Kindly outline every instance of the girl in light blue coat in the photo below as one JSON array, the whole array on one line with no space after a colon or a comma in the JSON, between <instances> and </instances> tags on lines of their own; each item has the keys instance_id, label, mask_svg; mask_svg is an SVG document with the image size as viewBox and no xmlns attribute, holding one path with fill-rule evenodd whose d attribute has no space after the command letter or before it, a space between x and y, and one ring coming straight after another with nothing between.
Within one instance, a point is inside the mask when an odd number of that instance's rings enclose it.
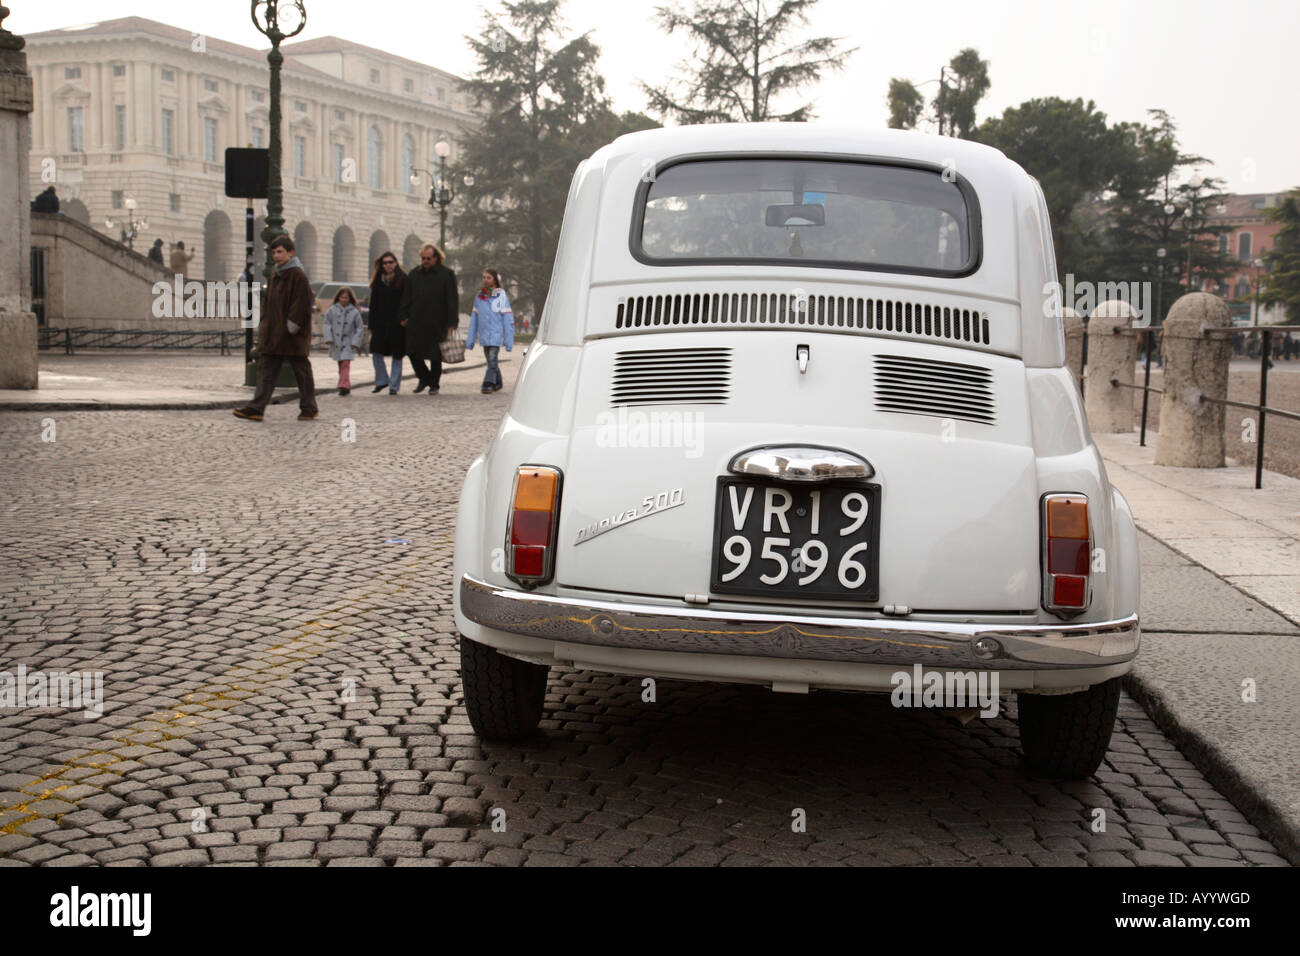
<instances>
[{"instance_id":1,"label":"girl in light blue coat","mask_svg":"<svg viewBox=\"0 0 1300 956\"><path fill-rule=\"evenodd\" d=\"M337 293L323 320L324 342L330 345L329 356L338 362L339 368L338 390L341 397L350 394L350 365L362 343L364 326L361 314L355 303L355 297L349 287L341 287Z\"/></svg>"},{"instance_id":2,"label":"girl in light blue coat","mask_svg":"<svg viewBox=\"0 0 1300 956\"><path fill-rule=\"evenodd\" d=\"M466 349L472 349L477 341L482 344L487 367L481 389L481 394L488 394L501 389L503 384L498 362L499 350L503 345L508 352L513 350L514 318L509 301L501 285L499 273L493 269L485 269L482 274L483 284L475 298L466 344Z\"/></svg>"}]
</instances>

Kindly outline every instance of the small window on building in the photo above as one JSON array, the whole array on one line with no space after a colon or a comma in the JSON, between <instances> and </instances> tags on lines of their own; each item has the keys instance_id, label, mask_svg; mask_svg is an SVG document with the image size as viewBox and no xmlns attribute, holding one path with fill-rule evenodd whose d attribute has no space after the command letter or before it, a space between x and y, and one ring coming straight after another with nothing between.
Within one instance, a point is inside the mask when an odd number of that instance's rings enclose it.
<instances>
[{"instance_id":1,"label":"small window on building","mask_svg":"<svg viewBox=\"0 0 1300 956\"><path fill-rule=\"evenodd\" d=\"M218 91L218 85L217 81L210 79L204 79L204 87L206 91L213 92Z\"/></svg>"},{"instance_id":2,"label":"small window on building","mask_svg":"<svg viewBox=\"0 0 1300 956\"><path fill-rule=\"evenodd\" d=\"M1238 258L1242 260L1249 260L1251 256L1252 241L1252 234L1247 232L1238 234Z\"/></svg>"},{"instance_id":3,"label":"small window on building","mask_svg":"<svg viewBox=\"0 0 1300 956\"><path fill-rule=\"evenodd\" d=\"M177 193L169 193L169 212L177 213L181 211L181 196Z\"/></svg>"},{"instance_id":4,"label":"small window on building","mask_svg":"<svg viewBox=\"0 0 1300 956\"><path fill-rule=\"evenodd\" d=\"M302 101L295 101L294 105L295 111L300 112L307 112L307 104Z\"/></svg>"},{"instance_id":5,"label":"small window on building","mask_svg":"<svg viewBox=\"0 0 1300 956\"><path fill-rule=\"evenodd\" d=\"M124 202L124 190L111 190L111 208L115 209L119 209L123 208Z\"/></svg>"},{"instance_id":6,"label":"small window on building","mask_svg":"<svg viewBox=\"0 0 1300 956\"><path fill-rule=\"evenodd\" d=\"M161 72L161 80L164 82L174 82L175 78L174 70L169 69L163 69Z\"/></svg>"},{"instance_id":7,"label":"small window on building","mask_svg":"<svg viewBox=\"0 0 1300 956\"><path fill-rule=\"evenodd\" d=\"M1239 299L1246 299L1249 295L1250 289L1249 284L1245 278L1240 278L1236 284L1234 294L1234 298Z\"/></svg>"},{"instance_id":8,"label":"small window on building","mask_svg":"<svg viewBox=\"0 0 1300 956\"><path fill-rule=\"evenodd\" d=\"M81 69L80 65L75 67L65 67L65 79L81 79Z\"/></svg>"},{"instance_id":9,"label":"small window on building","mask_svg":"<svg viewBox=\"0 0 1300 956\"><path fill-rule=\"evenodd\" d=\"M1229 255L1229 238L1226 233L1220 235L1218 238L1218 245L1220 254L1225 255Z\"/></svg>"},{"instance_id":10,"label":"small window on building","mask_svg":"<svg viewBox=\"0 0 1300 956\"><path fill-rule=\"evenodd\" d=\"M404 92L410 93L414 91L414 83L412 79L406 78L403 82L403 86Z\"/></svg>"},{"instance_id":11,"label":"small window on building","mask_svg":"<svg viewBox=\"0 0 1300 956\"><path fill-rule=\"evenodd\" d=\"M125 64L113 64L112 69L112 76L125 76L126 70Z\"/></svg>"},{"instance_id":12,"label":"small window on building","mask_svg":"<svg viewBox=\"0 0 1300 956\"><path fill-rule=\"evenodd\" d=\"M380 71L377 69L370 69L369 74L370 78L370 82L375 83L380 83Z\"/></svg>"},{"instance_id":13,"label":"small window on building","mask_svg":"<svg viewBox=\"0 0 1300 956\"><path fill-rule=\"evenodd\" d=\"M69 107L67 111L69 152L80 152L84 151L83 107Z\"/></svg>"},{"instance_id":14,"label":"small window on building","mask_svg":"<svg viewBox=\"0 0 1300 956\"><path fill-rule=\"evenodd\" d=\"M165 154L170 155L174 154L174 111L170 109L163 109L161 115L161 123L162 145Z\"/></svg>"},{"instance_id":15,"label":"small window on building","mask_svg":"<svg viewBox=\"0 0 1300 956\"><path fill-rule=\"evenodd\" d=\"M335 120L341 122L345 120L346 116L344 110L335 109L333 114Z\"/></svg>"},{"instance_id":16,"label":"small window on building","mask_svg":"<svg viewBox=\"0 0 1300 956\"><path fill-rule=\"evenodd\" d=\"M203 120L204 132L204 157L206 162L213 163L217 162L217 120L209 117Z\"/></svg>"},{"instance_id":17,"label":"small window on building","mask_svg":"<svg viewBox=\"0 0 1300 956\"><path fill-rule=\"evenodd\" d=\"M335 176L334 181L337 183L343 183L344 146L336 142L333 146Z\"/></svg>"},{"instance_id":18,"label":"small window on building","mask_svg":"<svg viewBox=\"0 0 1300 956\"><path fill-rule=\"evenodd\" d=\"M258 90L254 90L249 94L254 102L263 102L265 98L265 92Z\"/></svg>"},{"instance_id":19,"label":"small window on building","mask_svg":"<svg viewBox=\"0 0 1300 956\"><path fill-rule=\"evenodd\" d=\"M264 148L264 130L260 127L251 127L251 134L252 144L254 148Z\"/></svg>"},{"instance_id":20,"label":"small window on building","mask_svg":"<svg viewBox=\"0 0 1300 956\"><path fill-rule=\"evenodd\" d=\"M119 104L114 106L115 120L116 150L121 151L125 148L127 128L126 119L126 106Z\"/></svg>"},{"instance_id":21,"label":"small window on building","mask_svg":"<svg viewBox=\"0 0 1300 956\"><path fill-rule=\"evenodd\" d=\"M294 172L297 177L306 177L306 141L304 136L295 136L293 140Z\"/></svg>"}]
</instances>

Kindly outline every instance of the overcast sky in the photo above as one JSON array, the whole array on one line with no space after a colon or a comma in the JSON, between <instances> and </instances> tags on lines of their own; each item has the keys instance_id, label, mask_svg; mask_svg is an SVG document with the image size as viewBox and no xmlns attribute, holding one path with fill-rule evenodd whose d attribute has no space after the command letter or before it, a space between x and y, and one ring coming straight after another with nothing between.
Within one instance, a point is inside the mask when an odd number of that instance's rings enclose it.
<instances>
[{"instance_id":1,"label":"overcast sky","mask_svg":"<svg viewBox=\"0 0 1300 956\"><path fill-rule=\"evenodd\" d=\"M920 82L932 78L959 49L973 45L990 64L991 90L979 107L980 120L1033 97L1092 98L1111 120L1144 120L1147 108L1166 108L1177 122L1183 148L1213 161L1203 172L1223 177L1233 192L1272 192L1300 186L1300 77L1297 73L1300 3L1295 0L1243 0L1230 4L1208 0L893 0L820 0L803 35L843 36L845 48L856 47L842 69L807 91L821 120L883 127L888 119L884 99L890 77L901 76ZM299 39L337 35L463 75L473 72L474 60L462 37L482 28L479 4L441 0L305 0L309 24ZM672 75L685 50L680 37L665 37L654 22L654 4L632 0L567 0L562 10L571 33L590 31L602 51L601 68L617 110L645 108L638 80L659 84ZM244 0L11 0L7 29L25 33L133 15L261 49L265 41L253 26Z\"/></svg>"}]
</instances>

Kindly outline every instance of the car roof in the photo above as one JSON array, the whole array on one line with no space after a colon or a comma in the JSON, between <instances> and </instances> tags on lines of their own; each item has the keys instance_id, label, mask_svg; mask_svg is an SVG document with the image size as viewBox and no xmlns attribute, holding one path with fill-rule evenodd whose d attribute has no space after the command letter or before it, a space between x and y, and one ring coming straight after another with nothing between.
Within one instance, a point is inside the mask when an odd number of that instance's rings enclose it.
<instances>
[{"instance_id":1,"label":"car roof","mask_svg":"<svg viewBox=\"0 0 1300 956\"><path fill-rule=\"evenodd\" d=\"M817 123L737 123L667 127L625 134L601 149L597 154L607 159L630 155L659 160L696 153L727 152L840 153L858 158L876 156L881 158L939 165L955 165L959 171L965 163L984 168L1003 166L1009 174L1021 169L996 148L971 141L913 131Z\"/></svg>"}]
</instances>

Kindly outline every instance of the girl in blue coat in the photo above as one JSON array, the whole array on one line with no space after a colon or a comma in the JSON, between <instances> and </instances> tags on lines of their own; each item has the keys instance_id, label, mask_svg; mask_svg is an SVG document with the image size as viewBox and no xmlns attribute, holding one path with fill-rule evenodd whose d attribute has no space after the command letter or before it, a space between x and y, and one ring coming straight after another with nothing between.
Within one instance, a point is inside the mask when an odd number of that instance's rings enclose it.
<instances>
[{"instance_id":1,"label":"girl in blue coat","mask_svg":"<svg viewBox=\"0 0 1300 956\"><path fill-rule=\"evenodd\" d=\"M499 273L493 269L484 269L482 275L483 284L475 298L469 326L466 348L471 350L477 341L482 344L487 367L481 389L481 394L489 394L502 388L503 384L498 362L499 348L504 346L507 351L513 351L514 317L506 294L501 285Z\"/></svg>"}]
</instances>

